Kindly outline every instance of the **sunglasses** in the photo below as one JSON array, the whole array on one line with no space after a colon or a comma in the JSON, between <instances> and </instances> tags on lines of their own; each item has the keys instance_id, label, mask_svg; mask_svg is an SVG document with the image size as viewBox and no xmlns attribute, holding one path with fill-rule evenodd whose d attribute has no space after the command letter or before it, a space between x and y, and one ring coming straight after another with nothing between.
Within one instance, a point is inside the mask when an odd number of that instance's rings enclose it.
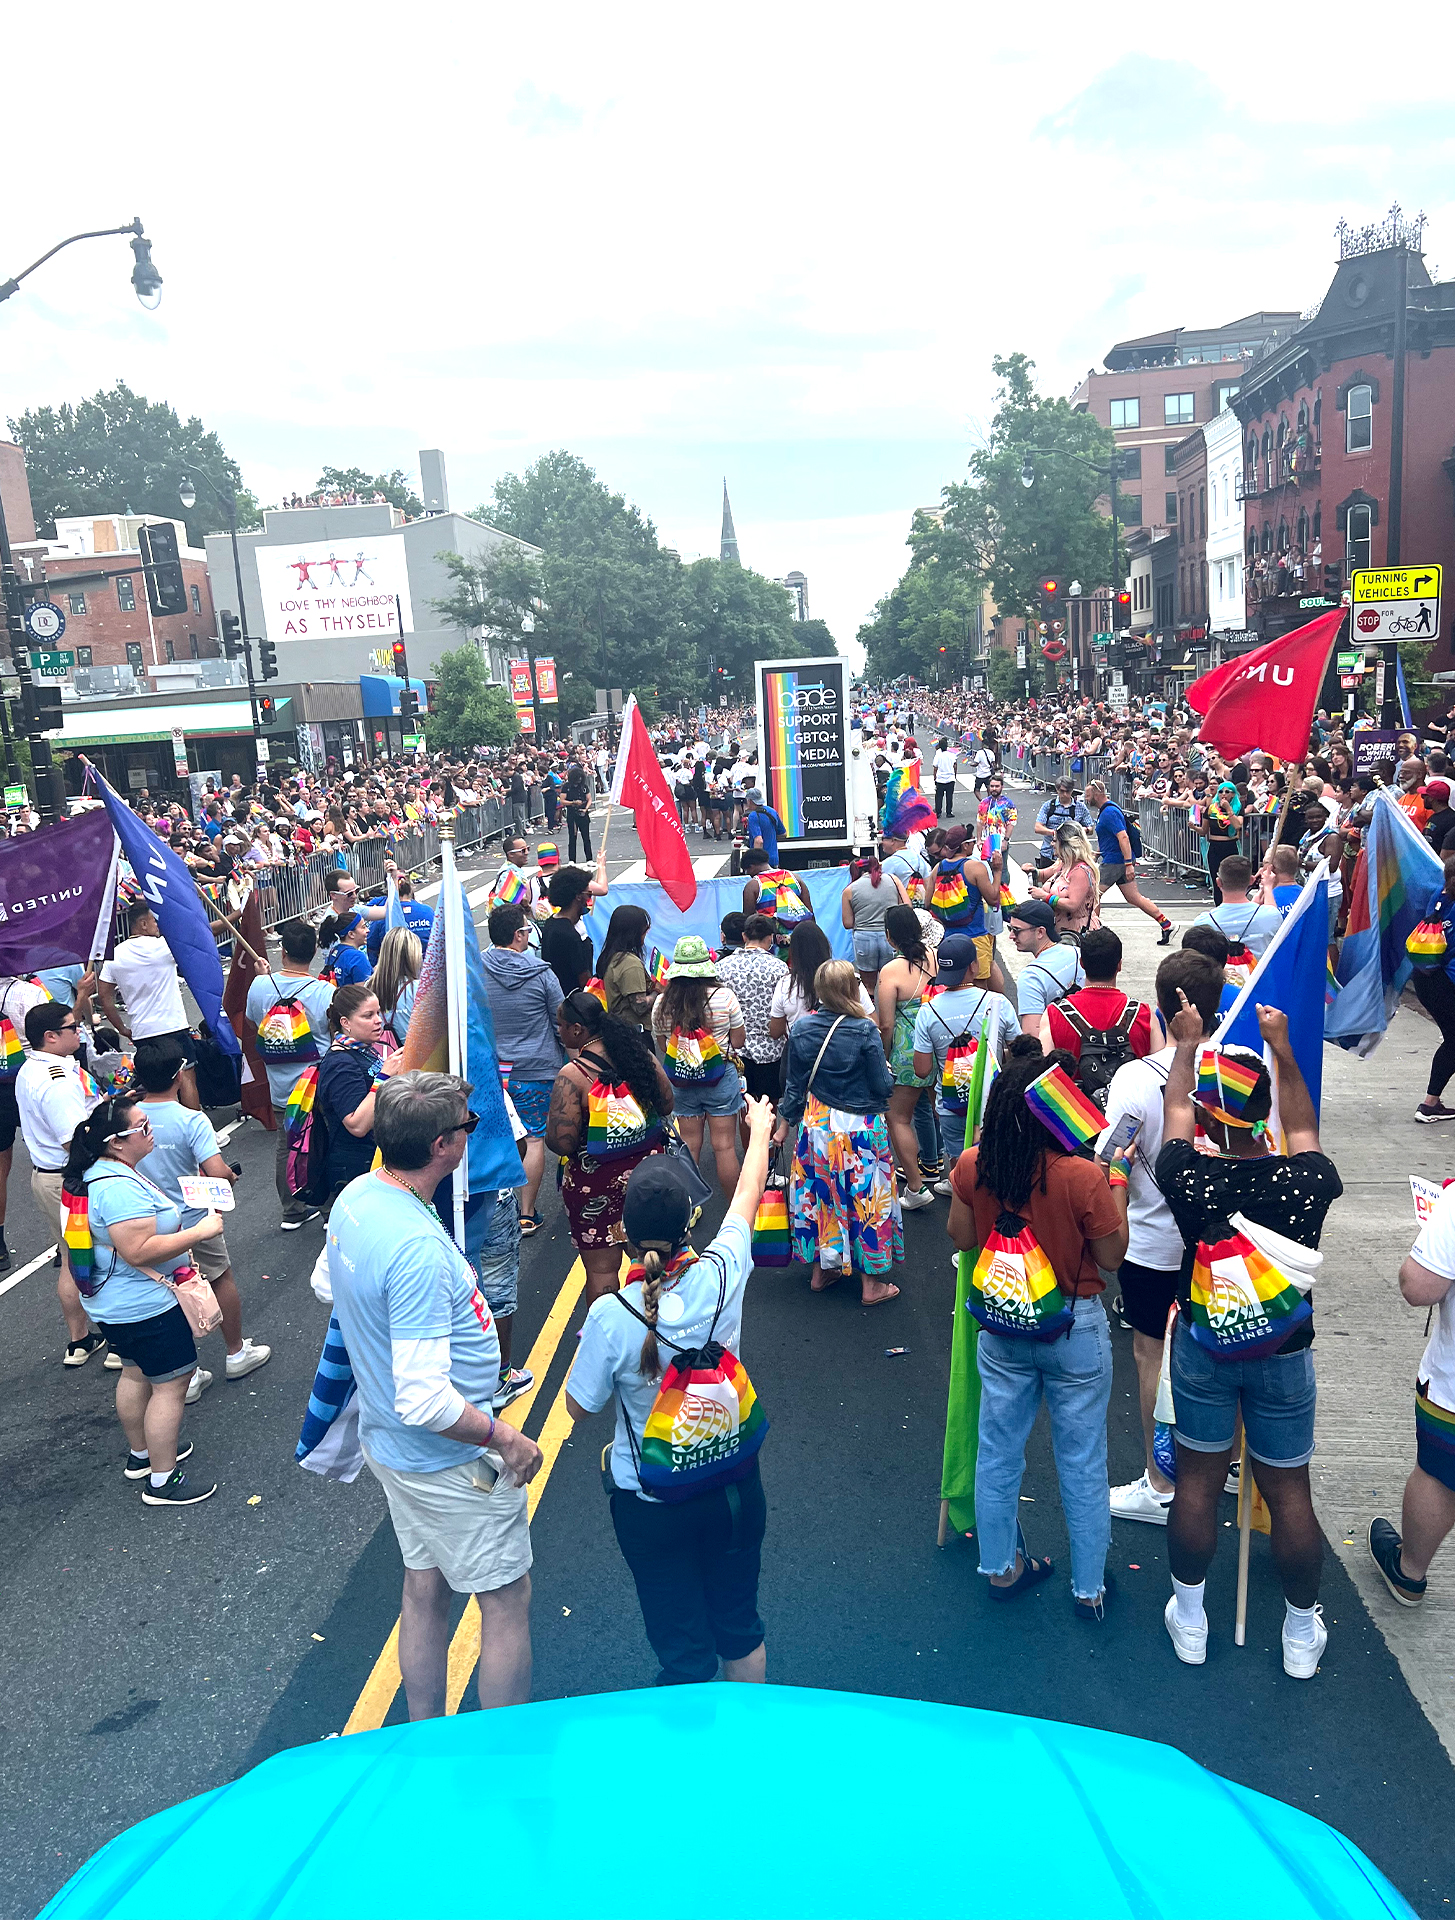
<instances>
[{"instance_id":1,"label":"sunglasses","mask_svg":"<svg viewBox=\"0 0 1455 1920\"><path fill-rule=\"evenodd\" d=\"M74 1020L63 1021L58 1031L63 1032L76 1032L79 1030L78 1023Z\"/></svg>"},{"instance_id":2,"label":"sunglasses","mask_svg":"<svg viewBox=\"0 0 1455 1920\"><path fill-rule=\"evenodd\" d=\"M442 1131L441 1137L448 1137L458 1131L463 1131L468 1135L473 1134L479 1123L481 1117L473 1111L468 1111L466 1120Z\"/></svg>"},{"instance_id":3,"label":"sunglasses","mask_svg":"<svg viewBox=\"0 0 1455 1920\"><path fill-rule=\"evenodd\" d=\"M127 1137L133 1134L152 1134L152 1124L148 1118L144 1120L131 1128L118 1130L112 1137L117 1139Z\"/></svg>"}]
</instances>

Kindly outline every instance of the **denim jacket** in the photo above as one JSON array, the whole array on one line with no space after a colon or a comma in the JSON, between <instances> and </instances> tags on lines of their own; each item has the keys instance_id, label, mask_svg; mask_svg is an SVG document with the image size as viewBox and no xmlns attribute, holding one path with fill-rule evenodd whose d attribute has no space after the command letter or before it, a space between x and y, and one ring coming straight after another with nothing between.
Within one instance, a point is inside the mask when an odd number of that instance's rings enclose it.
<instances>
[{"instance_id":1,"label":"denim jacket","mask_svg":"<svg viewBox=\"0 0 1455 1920\"><path fill-rule=\"evenodd\" d=\"M786 1092L779 1108L780 1116L794 1123L802 1118L812 1073L812 1094L827 1106L858 1114L884 1113L894 1084L877 1025L864 1016L841 1019L814 1074L814 1062L838 1016L822 1010L797 1021L788 1038Z\"/></svg>"}]
</instances>

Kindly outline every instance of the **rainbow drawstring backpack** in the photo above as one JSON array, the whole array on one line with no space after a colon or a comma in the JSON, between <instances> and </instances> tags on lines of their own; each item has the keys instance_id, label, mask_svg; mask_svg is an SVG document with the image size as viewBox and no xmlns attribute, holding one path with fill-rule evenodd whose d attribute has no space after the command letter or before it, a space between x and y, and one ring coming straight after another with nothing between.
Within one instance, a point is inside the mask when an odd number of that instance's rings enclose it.
<instances>
[{"instance_id":1,"label":"rainbow drawstring backpack","mask_svg":"<svg viewBox=\"0 0 1455 1920\"><path fill-rule=\"evenodd\" d=\"M588 981L584 990L595 997L604 1009L607 1007L607 994L604 982L600 977L593 976Z\"/></svg>"},{"instance_id":2,"label":"rainbow drawstring backpack","mask_svg":"<svg viewBox=\"0 0 1455 1920\"><path fill-rule=\"evenodd\" d=\"M585 1145L587 1153L598 1160L646 1153L659 1145L662 1138L662 1124L656 1113L644 1114L642 1107L625 1083L608 1084L598 1078L591 1083L587 1097L587 1129Z\"/></svg>"},{"instance_id":3,"label":"rainbow drawstring backpack","mask_svg":"<svg viewBox=\"0 0 1455 1920\"><path fill-rule=\"evenodd\" d=\"M667 1041L665 1051L665 1068L668 1078L676 1084L691 1086L709 1086L720 1080L728 1063L711 1029L703 1027L686 1028L674 1027Z\"/></svg>"},{"instance_id":4,"label":"rainbow drawstring backpack","mask_svg":"<svg viewBox=\"0 0 1455 1920\"><path fill-rule=\"evenodd\" d=\"M299 1060L314 1061L319 1057L319 1047L302 1002L294 996L288 996L276 1002L263 1016L257 1027L257 1047L264 1060L276 1062Z\"/></svg>"},{"instance_id":5,"label":"rainbow drawstring backpack","mask_svg":"<svg viewBox=\"0 0 1455 1920\"><path fill-rule=\"evenodd\" d=\"M1190 1289L1189 1331L1193 1340L1217 1360L1230 1361L1261 1357L1278 1352L1296 1330L1311 1319L1312 1307L1308 1297L1322 1255L1234 1212L1229 1215L1230 1236L1214 1243L1198 1242Z\"/></svg>"},{"instance_id":6,"label":"rainbow drawstring backpack","mask_svg":"<svg viewBox=\"0 0 1455 1920\"><path fill-rule=\"evenodd\" d=\"M966 1307L988 1333L1046 1343L1071 1329L1075 1300L1063 1294L1052 1267L1028 1223L1019 1214L1001 1212L977 1259L967 1295Z\"/></svg>"},{"instance_id":7,"label":"rainbow drawstring backpack","mask_svg":"<svg viewBox=\"0 0 1455 1920\"><path fill-rule=\"evenodd\" d=\"M79 1194L63 1188L62 1197L64 1212L62 1235L72 1276L81 1295L91 1299L99 1289L100 1283L96 1275L94 1252L90 1226L88 1196L84 1188Z\"/></svg>"},{"instance_id":8,"label":"rainbow drawstring backpack","mask_svg":"<svg viewBox=\"0 0 1455 1920\"><path fill-rule=\"evenodd\" d=\"M644 1425L640 1452L628 1419L627 1434L643 1491L667 1503L679 1503L745 1478L749 1474L770 1426L741 1360L713 1338L726 1296L726 1269L724 1265L717 1308L705 1342L697 1350L679 1347L656 1328L657 1341L677 1355L664 1371L655 1401ZM646 1325L645 1317L619 1293L612 1297Z\"/></svg>"},{"instance_id":9,"label":"rainbow drawstring backpack","mask_svg":"<svg viewBox=\"0 0 1455 1920\"><path fill-rule=\"evenodd\" d=\"M13 1082L24 1062L25 1048L21 1034L6 1013L0 1011L0 1082ZM7 1004L10 987L21 983L23 976L10 976L0 991L0 1010ZM25 983L40 988L48 1001L52 997L39 981L28 979Z\"/></svg>"},{"instance_id":10,"label":"rainbow drawstring backpack","mask_svg":"<svg viewBox=\"0 0 1455 1920\"><path fill-rule=\"evenodd\" d=\"M1444 921L1440 918L1430 918L1420 922L1407 938L1406 951L1415 969L1419 971L1430 971L1443 966L1447 958L1448 946ZM0 1032L4 1031L4 1023L0 1023Z\"/></svg>"},{"instance_id":11,"label":"rainbow drawstring backpack","mask_svg":"<svg viewBox=\"0 0 1455 1920\"><path fill-rule=\"evenodd\" d=\"M977 889L973 899L965 877L965 858L942 862L936 870L928 908L948 931L959 930L973 923L980 897Z\"/></svg>"}]
</instances>

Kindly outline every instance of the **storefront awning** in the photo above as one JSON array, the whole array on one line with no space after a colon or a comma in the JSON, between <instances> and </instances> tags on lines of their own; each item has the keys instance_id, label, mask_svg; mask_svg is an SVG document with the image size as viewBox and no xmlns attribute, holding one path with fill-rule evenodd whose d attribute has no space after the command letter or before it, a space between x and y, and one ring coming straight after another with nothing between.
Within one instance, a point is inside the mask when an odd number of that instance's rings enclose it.
<instances>
[{"instance_id":1,"label":"storefront awning","mask_svg":"<svg viewBox=\"0 0 1455 1920\"><path fill-rule=\"evenodd\" d=\"M399 717L399 695L405 683L402 678L389 675L361 675L359 680L363 712L366 718ZM411 677L408 683L418 697L418 708L421 713L429 711L425 680Z\"/></svg>"},{"instance_id":2,"label":"storefront awning","mask_svg":"<svg viewBox=\"0 0 1455 1920\"><path fill-rule=\"evenodd\" d=\"M181 728L187 739L233 735L250 735L253 730L251 710L246 699L207 703L166 705L120 710L114 703L102 702L64 709L64 728L53 744L60 749L106 744L127 744L170 740L174 729ZM292 704L289 696L275 699L279 719Z\"/></svg>"}]
</instances>

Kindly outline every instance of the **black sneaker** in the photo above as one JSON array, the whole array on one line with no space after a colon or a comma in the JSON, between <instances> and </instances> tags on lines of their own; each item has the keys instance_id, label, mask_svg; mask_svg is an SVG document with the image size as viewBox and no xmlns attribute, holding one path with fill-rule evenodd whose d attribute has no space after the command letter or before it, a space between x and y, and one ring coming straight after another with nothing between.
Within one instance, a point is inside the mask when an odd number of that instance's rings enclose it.
<instances>
[{"instance_id":1,"label":"black sneaker","mask_svg":"<svg viewBox=\"0 0 1455 1920\"><path fill-rule=\"evenodd\" d=\"M1 1234L0 1237L0 1273L4 1273L10 1270L12 1263L11 1254Z\"/></svg>"},{"instance_id":2,"label":"black sneaker","mask_svg":"<svg viewBox=\"0 0 1455 1920\"><path fill-rule=\"evenodd\" d=\"M79 1341L73 1341L68 1344L63 1360L63 1365L67 1368L78 1368L85 1365L93 1355L106 1349L108 1343L105 1337L99 1333L93 1331Z\"/></svg>"},{"instance_id":3,"label":"black sneaker","mask_svg":"<svg viewBox=\"0 0 1455 1920\"><path fill-rule=\"evenodd\" d=\"M149 1455L129 1452L124 1467L124 1477L130 1480L148 1479L151 1471ZM175 1458L179 1463L189 1458L195 1448L191 1441L179 1445Z\"/></svg>"},{"instance_id":4,"label":"black sneaker","mask_svg":"<svg viewBox=\"0 0 1455 1920\"><path fill-rule=\"evenodd\" d=\"M1401 1561L1401 1536L1391 1522L1383 1518L1375 1518L1370 1523L1368 1535L1369 1551L1391 1595L1401 1605L1412 1608L1420 1605L1427 1590L1427 1579L1412 1580L1403 1573Z\"/></svg>"},{"instance_id":5,"label":"black sneaker","mask_svg":"<svg viewBox=\"0 0 1455 1920\"><path fill-rule=\"evenodd\" d=\"M216 1484L205 1487L194 1487L180 1470L175 1470L160 1488L151 1486L149 1477L142 1489L142 1500L144 1504L156 1506L185 1506L207 1501L217 1490Z\"/></svg>"},{"instance_id":6,"label":"black sneaker","mask_svg":"<svg viewBox=\"0 0 1455 1920\"><path fill-rule=\"evenodd\" d=\"M1168 920L1163 923L1161 935L1157 944L1161 946L1169 946L1174 930L1174 924Z\"/></svg>"}]
</instances>

